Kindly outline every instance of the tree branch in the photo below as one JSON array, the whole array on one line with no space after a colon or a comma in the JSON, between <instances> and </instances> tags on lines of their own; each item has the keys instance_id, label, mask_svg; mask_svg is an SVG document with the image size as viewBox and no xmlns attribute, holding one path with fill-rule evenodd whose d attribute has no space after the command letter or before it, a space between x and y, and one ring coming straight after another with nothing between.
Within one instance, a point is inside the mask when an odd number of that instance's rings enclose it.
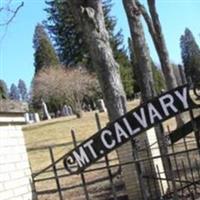
<instances>
[{"instance_id":1,"label":"tree branch","mask_svg":"<svg viewBox=\"0 0 200 200\"><path fill-rule=\"evenodd\" d=\"M155 31L158 35L161 35L162 33L162 29L160 23L159 17L157 13L155 2L155 0L147 0L149 9L151 16L153 24Z\"/></svg>"},{"instance_id":2,"label":"tree branch","mask_svg":"<svg viewBox=\"0 0 200 200\"><path fill-rule=\"evenodd\" d=\"M156 34L153 22L146 9L139 1L136 1L136 3L142 14L145 21L146 21L148 28L149 31L153 38L153 35L155 38L155 34Z\"/></svg>"},{"instance_id":3,"label":"tree branch","mask_svg":"<svg viewBox=\"0 0 200 200\"><path fill-rule=\"evenodd\" d=\"M22 3L14 10L10 10L9 8L7 9L8 11L13 13L11 17L6 21L8 22L2 23L0 25L1 26L6 26L10 24L17 14L20 9L20 8L24 6L24 2L20 2ZM1 11L5 8L0 8L0 12Z\"/></svg>"}]
</instances>

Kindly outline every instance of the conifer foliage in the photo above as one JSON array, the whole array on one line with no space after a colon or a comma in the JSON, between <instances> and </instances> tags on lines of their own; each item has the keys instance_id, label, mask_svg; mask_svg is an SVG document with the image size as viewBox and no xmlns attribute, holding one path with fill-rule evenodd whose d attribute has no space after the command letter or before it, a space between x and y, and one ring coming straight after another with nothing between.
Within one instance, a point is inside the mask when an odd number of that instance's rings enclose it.
<instances>
[{"instance_id":1,"label":"conifer foliage","mask_svg":"<svg viewBox=\"0 0 200 200\"><path fill-rule=\"evenodd\" d=\"M186 28L184 33L181 37L180 40L181 52L183 64L184 64L186 77L188 82L192 82L191 81L195 84L200 84L200 78L199 80L200 74L200 50L191 31L187 28Z\"/></svg>"},{"instance_id":2,"label":"conifer foliage","mask_svg":"<svg viewBox=\"0 0 200 200\"><path fill-rule=\"evenodd\" d=\"M47 28L54 43L54 45L58 53L58 55L63 65L70 65L78 63L83 61L84 55L86 56L87 52L87 48L83 48L83 43L81 30L77 31L76 25L74 22L73 16L70 11L67 1L62 1L50 0L46 2L47 6L48 7L44 10L47 12L48 16L47 20L45 21L45 25Z\"/></svg>"},{"instance_id":3,"label":"conifer foliage","mask_svg":"<svg viewBox=\"0 0 200 200\"><path fill-rule=\"evenodd\" d=\"M50 0L46 2L48 7L45 9L48 14L48 18L45 23L45 25L49 31L52 38L59 57L62 63L66 66L74 66L79 63L84 64L89 71L95 71L95 67L92 63L91 58L88 52L88 46L84 42L82 30L78 29L77 25L70 10L68 3L68 0L62 1ZM120 29L117 33L115 29L117 21L115 17L111 16L112 0L103 0L103 9L106 28L109 34L110 43L116 60L120 66L120 71L125 91L128 97L132 97L134 86L133 73L131 68L131 64L127 54L126 50L123 45L123 36Z\"/></svg>"},{"instance_id":4,"label":"conifer foliage","mask_svg":"<svg viewBox=\"0 0 200 200\"><path fill-rule=\"evenodd\" d=\"M0 80L0 100L3 99L7 99L8 97L8 91L7 86L4 80Z\"/></svg>"},{"instance_id":5,"label":"conifer foliage","mask_svg":"<svg viewBox=\"0 0 200 200\"><path fill-rule=\"evenodd\" d=\"M21 79L19 79L18 86L18 88L21 102L22 101L27 101L28 99L28 95L26 86L25 82Z\"/></svg>"},{"instance_id":6,"label":"conifer foliage","mask_svg":"<svg viewBox=\"0 0 200 200\"><path fill-rule=\"evenodd\" d=\"M59 61L54 49L48 36L44 29L43 25L39 24L36 25L33 41L33 46L35 50L34 57L35 61L34 66L35 64L35 74L37 74L40 69L45 68L52 66L57 66L59 63Z\"/></svg>"},{"instance_id":7,"label":"conifer foliage","mask_svg":"<svg viewBox=\"0 0 200 200\"><path fill-rule=\"evenodd\" d=\"M19 91L17 86L13 83L10 88L9 98L12 100L19 101L20 100L20 96Z\"/></svg>"}]
</instances>

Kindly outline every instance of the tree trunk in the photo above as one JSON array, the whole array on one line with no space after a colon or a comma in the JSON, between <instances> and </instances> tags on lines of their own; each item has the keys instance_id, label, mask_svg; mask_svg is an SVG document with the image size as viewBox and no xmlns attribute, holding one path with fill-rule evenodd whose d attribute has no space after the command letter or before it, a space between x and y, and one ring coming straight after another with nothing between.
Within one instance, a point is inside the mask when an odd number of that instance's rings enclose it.
<instances>
[{"instance_id":1,"label":"tree trunk","mask_svg":"<svg viewBox=\"0 0 200 200\"><path fill-rule=\"evenodd\" d=\"M72 12L77 24L83 35L84 41L88 47L90 56L91 56L94 67L95 67L100 84L103 94L104 101L107 109L110 121L112 121L118 118L126 112L126 99L120 76L118 63L114 60L113 53L109 41L109 36L105 26L104 18L103 14L102 5L100 0L89 0L85 1L81 0L69 0L68 2ZM129 200L132 200L132 193L136 190L135 186L137 183L134 165L127 165L122 167L122 171L124 178L126 186L128 192ZM118 149L118 155L121 162L127 162L133 160L131 143L130 142ZM132 182L135 184L130 184Z\"/></svg>"},{"instance_id":2,"label":"tree trunk","mask_svg":"<svg viewBox=\"0 0 200 200\"><path fill-rule=\"evenodd\" d=\"M86 1L78 0L68 1L72 8L72 12L76 20L79 24L79 28L83 34L85 42L88 46L90 55L92 59L93 64L97 72L97 74L103 93L106 106L107 107L110 120L115 120L124 113L124 109L125 107L124 102L126 102L125 94L123 88L120 77L119 70L119 65L114 59L112 50L110 46L108 33L105 27L104 17L103 14L101 2L100 0L90 0ZM121 100L124 99L124 101Z\"/></svg>"},{"instance_id":3,"label":"tree trunk","mask_svg":"<svg viewBox=\"0 0 200 200\"><path fill-rule=\"evenodd\" d=\"M169 90L174 88L178 86L177 85L174 73L172 67L170 63L169 56L165 42L164 35L163 37L161 25L160 23L159 16L158 16L155 4L155 0L148 0L148 4L152 19L157 35L153 36L156 38L155 42L156 40L157 52L158 52L161 64L165 78L167 86Z\"/></svg>"},{"instance_id":4,"label":"tree trunk","mask_svg":"<svg viewBox=\"0 0 200 200\"><path fill-rule=\"evenodd\" d=\"M136 0L123 0L124 7L127 15L128 20L131 33L132 40L132 44L134 55L135 62L137 66L135 68L136 72L136 76L139 82L140 90L141 88L142 97L143 101L146 101L150 99L156 95L154 86L152 69L151 64L151 60L149 50L146 42L142 25L140 18L140 12L136 4Z\"/></svg>"},{"instance_id":5,"label":"tree trunk","mask_svg":"<svg viewBox=\"0 0 200 200\"><path fill-rule=\"evenodd\" d=\"M139 3L139 1L137 1L137 5L139 6L143 16L146 22L150 33L154 43L161 65L165 80L167 87L170 90L176 87L177 87L177 83L175 77L172 67L170 63L169 56L166 45L164 37L162 32L162 28L160 23L159 16L158 16L155 4L155 0L148 0L149 12L150 10L151 18L148 14L144 6Z\"/></svg>"},{"instance_id":6,"label":"tree trunk","mask_svg":"<svg viewBox=\"0 0 200 200\"><path fill-rule=\"evenodd\" d=\"M153 37L156 39L153 39L160 61L163 72L165 79L166 84L168 89L169 90L173 89L178 86L174 72L174 71L169 59L169 56L165 41L162 31L161 22L160 24L159 16L156 9L155 0L148 0L148 4L153 24L155 30L155 34L152 35L152 39ZM176 116L177 126L179 126L183 125L185 120L185 115L183 114L181 114Z\"/></svg>"},{"instance_id":7,"label":"tree trunk","mask_svg":"<svg viewBox=\"0 0 200 200\"><path fill-rule=\"evenodd\" d=\"M137 79L138 78L140 89L141 87L142 98L144 102L145 102L150 99L156 95L154 84L150 55L148 47L146 43L145 37L142 25L140 18L140 11L136 3L138 1L134 0L123 0L124 8L125 8L128 20L131 33L132 40L132 44L136 66L135 71ZM164 144L164 139L163 134L162 127L163 126L159 125L155 127L156 136L157 136L158 143L160 147L161 154L165 154L167 153L167 149ZM146 134L144 134L138 139L143 140L147 140L147 138ZM168 163L163 158L163 162L165 169L167 169ZM158 192L154 187L155 193ZM146 165L147 169L150 167ZM142 156L144 155L139 155Z\"/></svg>"},{"instance_id":8,"label":"tree trunk","mask_svg":"<svg viewBox=\"0 0 200 200\"><path fill-rule=\"evenodd\" d=\"M169 58L169 56L165 41L162 31L162 29L158 14L156 9L155 0L146 0L148 1L148 5L151 16L151 18L149 15L144 6L137 0L136 1L136 2L146 22L153 41L155 47L160 61L163 73L168 90L170 90L178 86L177 83L175 75L171 64ZM176 116L177 126L181 126L184 122L184 116L185 115L181 114Z\"/></svg>"}]
</instances>

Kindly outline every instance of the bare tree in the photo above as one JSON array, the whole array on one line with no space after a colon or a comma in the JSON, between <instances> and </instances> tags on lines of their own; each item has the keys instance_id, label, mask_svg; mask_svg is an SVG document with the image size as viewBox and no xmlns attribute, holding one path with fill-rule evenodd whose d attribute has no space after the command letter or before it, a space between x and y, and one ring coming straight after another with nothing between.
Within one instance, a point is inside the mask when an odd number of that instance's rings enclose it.
<instances>
[{"instance_id":1,"label":"bare tree","mask_svg":"<svg viewBox=\"0 0 200 200\"><path fill-rule=\"evenodd\" d=\"M78 25L80 31L83 33L84 41L88 47L91 58L98 77L103 94L104 101L107 108L110 121L115 120L126 112L126 99L120 76L118 63L115 61L111 47L109 41L109 35L105 27L105 24L101 0L72 0L74 1L69 0L68 2L72 13ZM132 195L135 190L135 185L130 184L130 180L136 181L136 176L134 172L135 166L133 165L127 165L122 167L122 172L130 200L134 198ZM118 149L118 153L120 162L125 162L133 160L131 143L127 143L127 144Z\"/></svg>"},{"instance_id":2,"label":"bare tree","mask_svg":"<svg viewBox=\"0 0 200 200\"><path fill-rule=\"evenodd\" d=\"M89 49L93 64L95 67L100 83L102 89L110 120L114 120L120 116L124 113L125 104L126 100L125 95L121 81L119 71L119 67L118 63L114 60L113 53L109 41L109 36L105 26L104 18L102 8L101 1L97 0L93 1L93 0L84 1L80 0L73 1L68 1L70 6L71 6L71 10L75 19L79 23L79 28L84 35L85 42L88 44Z\"/></svg>"},{"instance_id":3,"label":"bare tree","mask_svg":"<svg viewBox=\"0 0 200 200\"><path fill-rule=\"evenodd\" d=\"M64 82L63 82L65 90L66 90L67 94L67 100L74 110L75 114L79 117L83 116L82 115L81 108L81 103L86 95L89 97L92 97L94 93L99 92L100 88L99 89L99 84L97 80L95 75L90 74L84 69L80 68L78 69L69 69L65 71L66 77Z\"/></svg>"},{"instance_id":4,"label":"bare tree","mask_svg":"<svg viewBox=\"0 0 200 200\"><path fill-rule=\"evenodd\" d=\"M54 113L59 109L65 104L71 105L75 113L79 117L81 117L81 103L85 95L93 95L88 93L94 91L98 88L98 83L96 77L93 75L91 75L83 69L69 69L67 70L59 66L60 67L54 68L48 68L43 70L36 75L33 81L32 90L32 98L35 104L40 104L40 100L43 99Z\"/></svg>"}]
</instances>

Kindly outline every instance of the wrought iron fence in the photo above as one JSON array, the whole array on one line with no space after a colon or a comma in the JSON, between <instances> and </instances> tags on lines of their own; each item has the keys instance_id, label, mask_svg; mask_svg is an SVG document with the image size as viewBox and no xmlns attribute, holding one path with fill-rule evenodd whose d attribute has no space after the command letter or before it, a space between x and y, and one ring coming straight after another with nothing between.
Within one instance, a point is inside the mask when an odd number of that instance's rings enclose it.
<instances>
[{"instance_id":1,"label":"wrought iron fence","mask_svg":"<svg viewBox=\"0 0 200 200\"><path fill-rule=\"evenodd\" d=\"M33 172L32 177L33 177L34 189L37 199L55 199L53 200L76 199L80 200L84 199L88 200L92 199L105 200L111 200L128 199L121 171L122 165L126 165L135 164L143 200L155 200L164 199L168 200L173 199L196 199L200 197L200 166L199 131L199 125L197 114L194 115L192 110L189 113L190 118L189 122L176 130L171 132L168 128L168 131L163 129L163 142L161 145L156 143L149 144L147 140L141 141L137 141L137 138L132 141L134 161L123 163L119 163L117 155L115 152L105 156L104 158L94 164L82 173L78 175L70 175L64 168L63 163L63 159L66 152L63 150L68 146L74 147L82 141L76 141L76 133L72 130L71 134L73 142L37 148L28 149L29 152L42 151L48 152L50 158L50 162L48 166L37 172ZM56 153L58 148L60 148L65 152L58 160ZM98 114L96 114L96 122L99 130L101 127ZM164 154L159 151L163 144L168 151Z\"/></svg>"}]
</instances>

